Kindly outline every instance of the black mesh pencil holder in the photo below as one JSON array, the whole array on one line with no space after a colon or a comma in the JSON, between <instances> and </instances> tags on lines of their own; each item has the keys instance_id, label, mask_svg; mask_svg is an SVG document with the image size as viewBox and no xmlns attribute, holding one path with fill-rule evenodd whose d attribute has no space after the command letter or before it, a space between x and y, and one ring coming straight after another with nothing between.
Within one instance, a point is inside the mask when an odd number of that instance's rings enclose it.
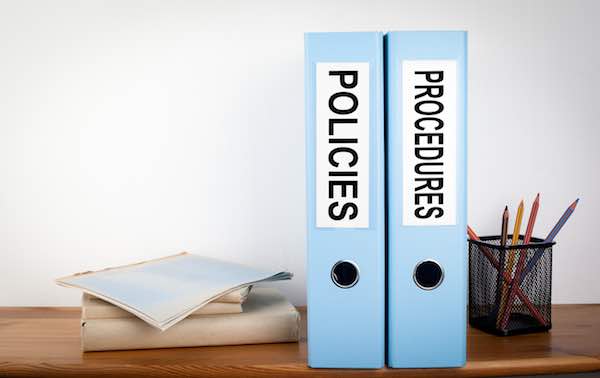
<instances>
[{"instance_id":1,"label":"black mesh pencil holder","mask_svg":"<svg viewBox=\"0 0 600 378\"><path fill-rule=\"evenodd\" d=\"M510 234L505 247L500 247L500 236L483 237L479 240L469 240L469 321L471 326L493 334L505 336L519 334L546 331L551 328L551 289L552 267L552 247L555 243L544 243L542 239L532 238L530 243L523 245L523 235L519 236L518 245L513 245Z\"/></svg>"}]
</instances>

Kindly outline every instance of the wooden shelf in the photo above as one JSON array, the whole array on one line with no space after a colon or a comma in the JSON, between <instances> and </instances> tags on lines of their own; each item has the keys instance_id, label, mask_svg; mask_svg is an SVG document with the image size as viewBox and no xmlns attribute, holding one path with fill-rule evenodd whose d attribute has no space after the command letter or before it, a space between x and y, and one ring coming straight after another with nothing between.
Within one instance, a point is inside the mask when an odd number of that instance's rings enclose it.
<instances>
[{"instance_id":1,"label":"wooden shelf","mask_svg":"<svg viewBox=\"0 0 600 378\"><path fill-rule=\"evenodd\" d=\"M298 343L237 346L146 350L134 351L81 353L79 336L80 326L78 308L0 308L0 377L15 376L136 376L154 377L159 376L201 376L224 377L284 376L288 378L299 376L351 376L370 375L408 377L445 376L497 376L600 371L600 305L553 305L553 327L552 332L500 338L470 328L468 336L468 362L466 367L458 369L407 369L355 370L309 369L306 364L306 331L303 322L302 341Z\"/></svg>"}]
</instances>

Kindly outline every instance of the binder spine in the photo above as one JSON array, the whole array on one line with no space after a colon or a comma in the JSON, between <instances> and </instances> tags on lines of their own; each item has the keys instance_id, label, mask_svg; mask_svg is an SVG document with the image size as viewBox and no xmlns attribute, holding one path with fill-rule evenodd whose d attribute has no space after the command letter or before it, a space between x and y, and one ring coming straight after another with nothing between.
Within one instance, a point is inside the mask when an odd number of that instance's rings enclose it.
<instances>
[{"instance_id":1,"label":"binder spine","mask_svg":"<svg viewBox=\"0 0 600 378\"><path fill-rule=\"evenodd\" d=\"M386 63L386 103L388 262L388 366L399 368L455 367L466 363L466 311L468 261L466 233L466 32L446 32L392 32L385 35Z\"/></svg>"},{"instance_id":2,"label":"binder spine","mask_svg":"<svg viewBox=\"0 0 600 378\"><path fill-rule=\"evenodd\" d=\"M315 368L378 368L384 365L385 351L385 240L383 102L383 37L381 33L361 32L357 33L306 33L305 38L305 83L307 199L307 257L308 365Z\"/></svg>"}]
</instances>

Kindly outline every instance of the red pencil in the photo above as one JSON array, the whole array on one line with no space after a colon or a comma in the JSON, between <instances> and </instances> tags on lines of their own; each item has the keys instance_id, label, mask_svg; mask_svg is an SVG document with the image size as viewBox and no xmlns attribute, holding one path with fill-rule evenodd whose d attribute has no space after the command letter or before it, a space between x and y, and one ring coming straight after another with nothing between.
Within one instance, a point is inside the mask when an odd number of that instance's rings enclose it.
<instances>
[{"instance_id":1,"label":"red pencil","mask_svg":"<svg viewBox=\"0 0 600 378\"><path fill-rule=\"evenodd\" d=\"M524 240L524 244L525 244L529 243L532 236L532 234L537 215L539 208L540 198L540 194L538 193L532 205L525 235Z\"/></svg>"},{"instance_id":2,"label":"red pencil","mask_svg":"<svg viewBox=\"0 0 600 378\"><path fill-rule=\"evenodd\" d=\"M541 324L545 325L547 324L544 318L537 308L533 305L529 299L522 291L518 286L515 290L516 290L516 296L523 302L530 312ZM511 278L509 273L508 273L501 268L498 262L491 252L485 247L480 249L495 269L502 273L505 281L509 282ZM473 229L469 226L467 226L467 232L470 239L475 240L480 240L480 239Z\"/></svg>"}]
</instances>

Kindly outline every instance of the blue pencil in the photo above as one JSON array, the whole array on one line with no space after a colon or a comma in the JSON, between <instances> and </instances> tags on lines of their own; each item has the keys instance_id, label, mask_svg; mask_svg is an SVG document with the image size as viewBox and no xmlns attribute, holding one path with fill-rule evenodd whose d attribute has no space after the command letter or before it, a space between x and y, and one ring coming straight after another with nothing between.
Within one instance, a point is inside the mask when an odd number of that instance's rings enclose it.
<instances>
[{"instance_id":1,"label":"blue pencil","mask_svg":"<svg viewBox=\"0 0 600 378\"><path fill-rule=\"evenodd\" d=\"M553 241L556 236L574 211L578 203L579 199L577 199L566 210L550 232L544 241L544 243L548 243ZM521 280L518 282L519 286L525 278L535 266L538 261L543 255L544 248L538 249L525 268L521 276Z\"/></svg>"}]
</instances>

